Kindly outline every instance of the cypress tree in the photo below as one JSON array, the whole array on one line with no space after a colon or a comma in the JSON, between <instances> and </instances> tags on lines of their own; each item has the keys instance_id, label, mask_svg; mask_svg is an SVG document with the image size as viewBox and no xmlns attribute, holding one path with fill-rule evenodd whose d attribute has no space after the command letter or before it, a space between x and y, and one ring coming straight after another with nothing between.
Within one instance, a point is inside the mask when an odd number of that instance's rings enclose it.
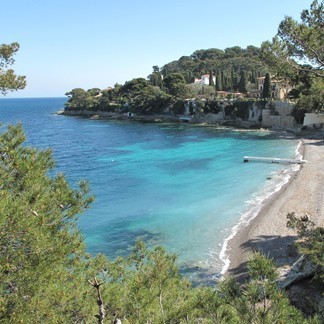
<instances>
[{"instance_id":1,"label":"cypress tree","mask_svg":"<svg viewBox=\"0 0 324 324\"><path fill-rule=\"evenodd\" d=\"M231 70L231 85L233 90L236 90L237 88L237 78L233 67Z\"/></svg>"},{"instance_id":2,"label":"cypress tree","mask_svg":"<svg viewBox=\"0 0 324 324\"><path fill-rule=\"evenodd\" d=\"M265 79L264 81L262 97L265 99L268 98L269 100L272 96L271 95L271 85L270 74L268 73L266 73Z\"/></svg>"},{"instance_id":3,"label":"cypress tree","mask_svg":"<svg viewBox=\"0 0 324 324\"><path fill-rule=\"evenodd\" d=\"M243 93L246 93L247 91L247 85L246 76L244 71L241 71L240 82L239 80L238 90Z\"/></svg>"},{"instance_id":4,"label":"cypress tree","mask_svg":"<svg viewBox=\"0 0 324 324\"><path fill-rule=\"evenodd\" d=\"M225 90L225 82L224 73L225 72L221 71L221 89L224 90Z\"/></svg>"},{"instance_id":5,"label":"cypress tree","mask_svg":"<svg viewBox=\"0 0 324 324\"><path fill-rule=\"evenodd\" d=\"M219 70L218 69L216 76L216 91L222 91L223 87L222 85L221 74Z\"/></svg>"},{"instance_id":6,"label":"cypress tree","mask_svg":"<svg viewBox=\"0 0 324 324\"><path fill-rule=\"evenodd\" d=\"M212 70L210 70L209 75L209 86L214 86L213 74Z\"/></svg>"},{"instance_id":7,"label":"cypress tree","mask_svg":"<svg viewBox=\"0 0 324 324\"><path fill-rule=\"evenodd\" d=\"M256 83L256 79L255 72L256 71L252 70L251 79L251 83L255 84Z\"/></svg>"}]
</instances>

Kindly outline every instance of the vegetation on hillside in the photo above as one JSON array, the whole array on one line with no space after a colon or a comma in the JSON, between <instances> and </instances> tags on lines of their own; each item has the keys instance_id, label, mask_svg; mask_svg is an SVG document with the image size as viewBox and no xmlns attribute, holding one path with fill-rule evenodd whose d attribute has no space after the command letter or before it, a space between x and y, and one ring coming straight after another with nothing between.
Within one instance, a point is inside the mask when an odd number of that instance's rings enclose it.
<instances>
[{"instance_id":1,"label":"vegetation on hillside","mask_svg":"<svg viewBox=\"0 0 324 324\"><path fill-rule=\"evenodd\" d=\"M287 16L280 24L277 35L270 41L264 42L261 48L249 46L245 49L235 46L222 50L214 48L198 50L188 56L184 56L161 67L153 66L153 70L146 80L142 78L136 78L121 85L102 90L96 89L85 90L81 89L74 89L67 93L69 99L66 106L67 110L76 108L94 111L98 110L114 112L130 112L144 114L176 113L183 110L179 109L180 100L183 107L185 99L195 98L198 102L201 98L218 101L222 100L217 95L222 91L227 91L230 104L236 92L244 93L248 98L250 91L257 90L257 77L265 77L265 82L261 96L265 100L271 100L271 80L283 81L292 88L288 97L295 102L293 114L298 123L302 123L305 112L324 110L324 81L323 77L324 59L324 31L323 4L315 0L311 5L309 10L303 10L300 23ZM209 84L205 85L193 83L203 75L209 76ZM197 109L201 113L207 113L211 110Z\"/></svg>"},{"instance_id":2,"label":"vegetation on hillside","mask_svg":"<svg viewBox=\"0 0 324 324\"><path fill-rule=\"evenodd\" d=\"M235 92L241 90L239 86L241 80L245 77L248 83L255 84L256 82L256 78L265 75L266 71L266 66L260 61L260 48L253 46L249 46L245 49L241 49L238 45L224 50L216 49L198 50L189 56L183 56L178 60L169 63L163 66L159 71L157 67L154 67L153 72L149 77L149 80L154 79L155 76L161 74L164 78L173 73L180 73L184 78L187 83L193 83L195 78L199 78L205 74L216 75L217 91L230 91ZM215 86L213 85L210 78L209 86Z\"/></svg>"},{"instance_id":3,"label":"vegetation on hillside","mask_svg":"<svg viewBox=\"0 0 324 324\"><path fill-rule=\"evenodd\" d=\"M66 105L66 110L75 109L82 109L94 111L129 112L144 114L179 113L179 102L189 98L196 98L200 96L219 103L219 99L216 95L216 91L226 91L246 93L249 89L256 87L256 78L266 73L265 65L260 62L260 49L249 45L246 50L236 46L223 51L216 49L200 50L187 57L183 57L178 60L165 65L161 69L157 66L153 66L153 72L149 75L147 81L143 78L136 78L121 85L115 85L115 87L102 90L96 88L87 90L77 88L65 94L70 97ZM210 78L209 85L194 84L195 77L199 78L204 74L209 74ZM196 109L202 113L212 111L209 109ZM214 75L216 83L213 82Z\"/></svg>"}]
</instances>

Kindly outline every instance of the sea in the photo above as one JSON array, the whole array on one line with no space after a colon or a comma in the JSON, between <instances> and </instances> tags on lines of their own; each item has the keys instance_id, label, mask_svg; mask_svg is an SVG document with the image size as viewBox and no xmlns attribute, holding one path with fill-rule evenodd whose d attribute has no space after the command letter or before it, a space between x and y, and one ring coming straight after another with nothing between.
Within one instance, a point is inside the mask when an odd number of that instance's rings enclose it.
<instances>
[{"instance_id":1,"label":"sea","mask_svg":"<svg viewBox=\"0 0 324 324\"><path fill-rule=\"evenodd\" d=\"M211 284L221 278L229 264L226 247L229 239L257 215L267 198L284 184L297 168L288 165L255 162L243 163L244 155L270 157L297 158L299 142L287 133L262 130L240 130L231 128L202 126L183 123L143 123L132 121L96 120L58 115L57 111L63 108L67 98L36 98L16 99L0 98L0 115L1 131L5 131L7 125L21 122L27 137L26 144L41 149L51 148L56 162L54 173L63 172L71 185L76 188L79 180L87 180L95 200L90 209L79 216L78 225L85 239L87 251L92 254L103 253L111 259L130 254L137 239L143 240L150 249L159 244L169 252L177 254L177 262L182 274L188 277L194 284Z\"/></svg>"}]
</instances>

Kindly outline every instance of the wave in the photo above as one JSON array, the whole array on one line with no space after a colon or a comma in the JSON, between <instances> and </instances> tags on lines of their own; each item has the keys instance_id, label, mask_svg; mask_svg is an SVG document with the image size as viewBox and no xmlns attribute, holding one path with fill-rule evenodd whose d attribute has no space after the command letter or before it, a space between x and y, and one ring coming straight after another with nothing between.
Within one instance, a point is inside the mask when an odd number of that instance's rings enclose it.
<instances>
[{"instance_id":1,"label":"wave","mask_svg":"<svg viewBox=\"0 0 324 324\"><path fill-rule=\"evenodd\" d=\"M257 217L263 207L271 196L280 190L284 185L288 183L292 176L300 169L301 165L297 164L292 165L287 165L286 169L274 174L266 183L262 189L258 192L252 196L250 200L246 201L247 206L242 213L237 224L231 229L230 234L224 241L221 250L219 254L219 258L223 265L220 273L222 279L224 275L228 269L230 264L230 260L227 253L228 243L238 233L240 229L247 227L252 220ZM302 155L300 152L302 141L300 141L296 147L295 152L296 159L302 159Z\"/></svg>"}]
</instances>

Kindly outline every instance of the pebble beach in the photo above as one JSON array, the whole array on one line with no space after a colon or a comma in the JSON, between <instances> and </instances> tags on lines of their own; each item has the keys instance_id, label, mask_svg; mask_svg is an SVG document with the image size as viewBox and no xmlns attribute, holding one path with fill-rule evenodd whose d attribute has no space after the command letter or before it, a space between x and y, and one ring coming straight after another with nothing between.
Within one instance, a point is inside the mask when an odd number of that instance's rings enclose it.
<instances>
[{"instance_id":1,"label":"pebble beach","mask_svg":"<svg viewBox=\"0 0 324 324\"><path fill-rule=\"evenodd\" d=\"M298 217L306 215L318 226L324 227L324 139L302 139L300 150L301 157L308 162L304 164L293 174L288 182L277 192L272 195L265 203L258 215L246 226L238 231L238 233L229 241L227 251L230 263L226 273L243 279L246 274L246 262L252 255L254 251L259 251L273 259L278 267L284 267L292 264L298 257L294 251L293 244L296 238L295 231L286 227L288 213L294 212Z\"/></svg>"}]
</instances>

